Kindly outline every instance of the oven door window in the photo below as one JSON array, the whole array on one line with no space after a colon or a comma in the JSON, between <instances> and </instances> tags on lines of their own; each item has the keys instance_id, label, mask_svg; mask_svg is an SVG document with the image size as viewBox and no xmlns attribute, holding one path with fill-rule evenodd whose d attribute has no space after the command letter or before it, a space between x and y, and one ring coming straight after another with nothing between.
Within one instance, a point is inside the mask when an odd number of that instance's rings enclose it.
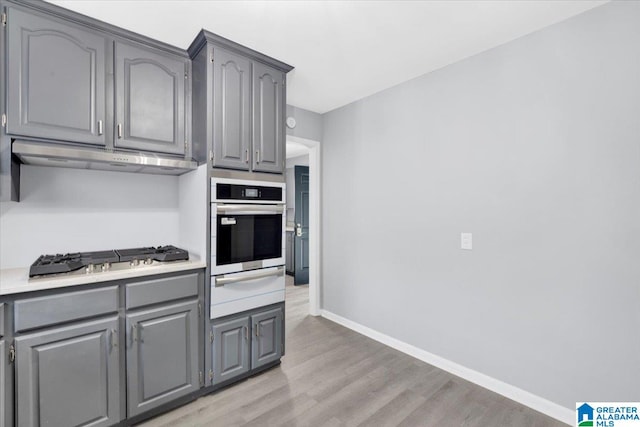
<instances>
[{"instance_id":1,"label":"oven door window","mask_svg":"<svg viewBox=\"0 0 640 427\"><path fill-rule=\"evenodd\" d=\"M282 214L268 215L217 215L217 224L216 265L222 265L282 257Z\"/></svg>"}]
</instances>

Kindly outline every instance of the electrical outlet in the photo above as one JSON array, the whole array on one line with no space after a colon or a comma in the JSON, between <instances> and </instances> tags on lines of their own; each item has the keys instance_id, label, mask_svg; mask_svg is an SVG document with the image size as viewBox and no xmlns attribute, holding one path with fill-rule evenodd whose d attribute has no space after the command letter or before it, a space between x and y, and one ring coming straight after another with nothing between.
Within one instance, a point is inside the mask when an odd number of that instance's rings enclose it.
<instances>
[{"instance_id":1,"label":"electrical outlet","mask_svg":"<svg viewBox=\"0 0 640 427\"><path fill-rule=\"evenodd\" d=\"M465 232L461 233L461 249L468 250L472 250L472 233L463 233Z\"/></svg>"}]
</instances>

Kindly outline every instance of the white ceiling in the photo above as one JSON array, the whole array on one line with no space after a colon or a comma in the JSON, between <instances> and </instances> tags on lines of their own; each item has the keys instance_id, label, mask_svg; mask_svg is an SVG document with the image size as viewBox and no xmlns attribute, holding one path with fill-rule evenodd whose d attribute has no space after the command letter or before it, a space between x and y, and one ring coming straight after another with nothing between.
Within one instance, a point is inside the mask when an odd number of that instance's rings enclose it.
<instances>
[{"instance_id":1,"label":"white ceiling","mask_svg":"<svg viewBox=\"0 0 640 427\"><path fill-rule=\"evenodd\" d=\"M299 107L320 113L326 112L402 82L504 43L602 4L607 1L562 0L512 1L497 0L477 1L208 1L181 0L148 1L138 0L119 1L103 0L52 0L56 4L186 49L199 30L204 28L295 66L288 78L287 103Z\"/></svg>"}]
</instances>

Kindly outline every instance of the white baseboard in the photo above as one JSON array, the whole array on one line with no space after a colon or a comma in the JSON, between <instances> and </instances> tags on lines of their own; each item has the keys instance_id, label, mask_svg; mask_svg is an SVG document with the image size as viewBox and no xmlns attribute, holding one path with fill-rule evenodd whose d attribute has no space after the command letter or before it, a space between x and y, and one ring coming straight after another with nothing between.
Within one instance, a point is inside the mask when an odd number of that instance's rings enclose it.
<instances>
[{"instance_id":1,"label":"white baseboard","mask_svg":"<svg viewBox=\"0 0 640 427\"><path fill-rule=\"evenodd\" d=\"M360 324L325 310L321 310L321 315L325 318L357 332L395 349L448 372L531 408L567 424L575 425L575 411L552 402L541 397L456 363L384 334Z\"/></svg>"}]
</instances>

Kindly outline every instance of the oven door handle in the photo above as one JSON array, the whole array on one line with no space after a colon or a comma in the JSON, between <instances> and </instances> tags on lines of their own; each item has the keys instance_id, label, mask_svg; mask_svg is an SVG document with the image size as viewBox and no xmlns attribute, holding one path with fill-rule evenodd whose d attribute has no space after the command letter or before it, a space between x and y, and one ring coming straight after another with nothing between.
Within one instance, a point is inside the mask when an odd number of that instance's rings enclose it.
<instances>
[{"instance_id":1,"label":"oven door handle","mask_svg":"<svg viewBox=\"0 0 640 427\"><path fill-rule=\"evenodd\" d=\"M267 272L261 272L250 275L244 275L240 277L227 277L223 276L215 278L215 287L222 287L228 284L230 284L258 279L263 278L274 276L282 276L284 273L284 268L279 266L276 270L272 270Z\"/></svg>"},{"instance_id":2,"label":"oven door handle","mask_svg":"<svg viewBox=\"0 0 640 427\"><path fill-rule=\"evenodd\" d=\"M216 212L219 214L236 214L257 215L264 214L262 215L271 214L280 214L284 213L284 205L262 205L242 204L238 204L228 205L218 204L216 207Z\"/></svg>"}]
</instances>

